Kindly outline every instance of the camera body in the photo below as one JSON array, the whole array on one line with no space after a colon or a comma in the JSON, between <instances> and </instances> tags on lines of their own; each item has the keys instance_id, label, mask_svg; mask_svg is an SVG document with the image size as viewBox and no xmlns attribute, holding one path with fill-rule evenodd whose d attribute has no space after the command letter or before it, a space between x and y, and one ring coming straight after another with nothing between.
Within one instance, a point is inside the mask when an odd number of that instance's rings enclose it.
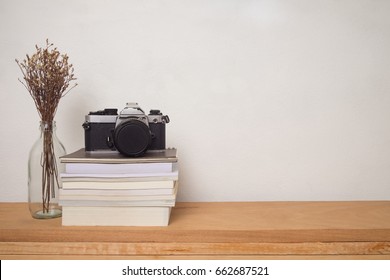
<instances>
[{"instance_id":1,"label":"camera body","mask_svg":"<svg viewBox=\"0 0 390 280\"><path fill-rule=\"evenodd\" d=\"M85 116L85 121L82 126L85 132L85 151L90 152L116 150L126 156L133 157L142 156L148 150L152 150L156 151L165 149L165 140L166 136L165 129L165 125L170 121L168 116L161 113L160 110L151 110L147 116L137 103L127 103L125 108L118 114L118 110L109 108L99 111L91 112Z\"/></svg>"}]
</instances>

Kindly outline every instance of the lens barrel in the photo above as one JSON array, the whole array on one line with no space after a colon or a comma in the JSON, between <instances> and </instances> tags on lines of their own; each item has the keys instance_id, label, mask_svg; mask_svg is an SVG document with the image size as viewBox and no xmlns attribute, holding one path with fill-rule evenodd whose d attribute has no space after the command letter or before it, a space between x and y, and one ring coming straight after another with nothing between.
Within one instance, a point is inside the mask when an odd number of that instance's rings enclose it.
<instances>
[{"instance_id":1,"label":"lens barrel","mask_svg":"<svg viewBox=\"0 0 390 280\"><path fill-rule=\"evenodd\" d=\"M135 119L130 119L120 123L114 130L114 142L116 147L119 152L127 156L137 157L143 155L146 151L150 145L151 141L151 136L149 128L146 124L139 120Z\"/></svg>"}]
</instances>

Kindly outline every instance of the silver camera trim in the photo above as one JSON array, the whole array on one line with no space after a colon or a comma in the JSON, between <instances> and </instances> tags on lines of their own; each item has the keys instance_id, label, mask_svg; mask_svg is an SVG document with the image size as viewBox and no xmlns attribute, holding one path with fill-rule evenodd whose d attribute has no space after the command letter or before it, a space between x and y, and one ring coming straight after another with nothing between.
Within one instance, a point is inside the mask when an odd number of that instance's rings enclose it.
<instances>
[{"instance_id":1,"label":"silver camera trim","mask_svg":"<svg viewBox=\"0 0 390 280\"><path fill-rule=\"evenodd\" d=\"M85 117L85 121L89 123L115 123L118 116L116 115L86 115Z\"/></svg>"},{"instance_id":2,"label":"silver camera trim","mask_svg":"<svg viewBox=\"0 0 390 280\"><path fill-rule=\"evenodd\" d=\"M132 119L140 121L144 123L149 128L149 124L147 116L137 103L133 102L128 102L127 104L126 102L126 107L120 112L116 119L116 123L115 128L119 126L122 123L130 119Z\"/></svg>"}]
</instances>

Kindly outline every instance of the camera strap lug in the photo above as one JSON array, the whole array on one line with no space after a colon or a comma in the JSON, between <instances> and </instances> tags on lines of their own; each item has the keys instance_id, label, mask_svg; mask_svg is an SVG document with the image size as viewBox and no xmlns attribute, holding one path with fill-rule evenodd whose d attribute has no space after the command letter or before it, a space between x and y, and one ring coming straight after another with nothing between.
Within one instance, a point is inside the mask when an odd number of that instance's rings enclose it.
<instances>
[{"instance_id":1,"label":"camera strap lug","mask_svg":"<svg viewBox=\"0 0 390 280\"><path fill-rule=\"evenodd\" d=\"M85 130L89 130L90 129L90 125L88 121L87 121L83 123L82 126Z\"/></svg>"},{"instance_id":2,"label":"camera strap lug","mask_svg":"<svg viewBox=\"0 0 390 280\"><path fill-rule=\"evenodd\" d=\"M162 119L166 122L164 123L169 123L170 121L169 116L167 115L163 116Z\"/></svg>"}]
</instances>

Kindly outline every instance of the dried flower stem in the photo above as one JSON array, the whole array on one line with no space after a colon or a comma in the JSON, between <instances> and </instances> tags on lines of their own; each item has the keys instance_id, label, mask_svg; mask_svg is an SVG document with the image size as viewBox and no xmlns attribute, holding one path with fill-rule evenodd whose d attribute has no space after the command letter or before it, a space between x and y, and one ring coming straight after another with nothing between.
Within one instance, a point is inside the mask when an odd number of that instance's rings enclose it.
<instances>
[{"instance_id":1,"label":"dried flower stem","mask_svg":"<svg viewBox=\"0 0 390 280\"><path fill-rule=\"evenodd\" d=\"M55 195L55 184L59 185L58 184L58 173L56 160L54 151L53 138L53 130L52 123L42 123L43 137L43 151L41 155L41 159L42 173L41 177L42 179L42 205L44 213L47 213L49 210L49 205L50 201Z\"/></svg>"},{"instance_id":2,"label":"dried flower stem","mask_svg":"<svg viewBox=\"0 0 390 280\"><path fill-rule=\"evenodd\" d=\"M19 80L29 92L34 102L43 125L43 150L41 159L42 173L42 195L43 210L46 214L49 210L50 198L55 196L54 188L56 183L58 186L58 173L53 144L52 125L60 99L65 95L78 84L69 87L71 82L76 79L73 73L74 72L73 65L68 62L68 56L59 52L47 39L46 42L46 48L36 47L36 52L32 56L26 55L26 59L21 62L15 59L23 75L23 80Z\"/></svg>"}]
</instances>

